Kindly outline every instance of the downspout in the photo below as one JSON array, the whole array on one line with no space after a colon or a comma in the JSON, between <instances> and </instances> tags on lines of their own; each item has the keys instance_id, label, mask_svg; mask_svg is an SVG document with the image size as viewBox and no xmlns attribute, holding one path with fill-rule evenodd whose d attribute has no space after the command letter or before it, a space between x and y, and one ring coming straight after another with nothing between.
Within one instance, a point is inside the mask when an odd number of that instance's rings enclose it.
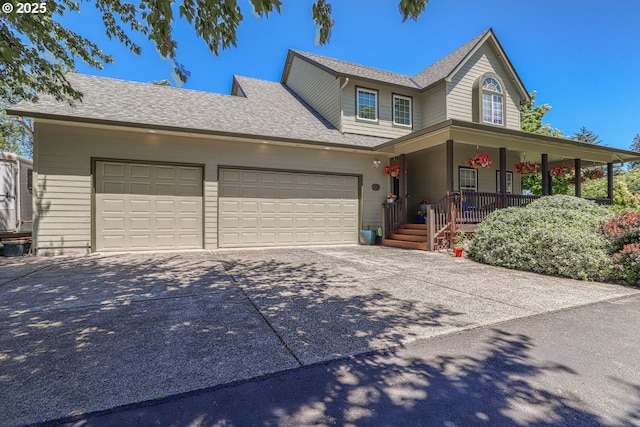
<instances>
[{"instance_id":1,"label":"downspout","mask_svg":"<svg viewBox=\"0 0 640 427\"><path fill-rule=\"evenodd\" d=\"M349 77L345 77L345 81L343 83L340 87L340 94L339 98L340 106L340 116L339 127L340 125L339 131L344 134L343 129L343 118L344 114L343 107L343 90L347 85L349 82Z\"/></svg>"}]
</instances>

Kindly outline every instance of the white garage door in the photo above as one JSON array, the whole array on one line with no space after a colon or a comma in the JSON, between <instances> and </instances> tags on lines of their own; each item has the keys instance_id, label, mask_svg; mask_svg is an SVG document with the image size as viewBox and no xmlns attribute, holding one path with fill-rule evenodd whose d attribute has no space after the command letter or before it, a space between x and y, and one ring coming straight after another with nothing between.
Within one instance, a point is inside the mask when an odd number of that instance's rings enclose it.
<instances>
[{"instance_id":1,"label":"white garage door","mask_svg":"<svg viewBox=\"0 0 640 427\"><path fill-rule=\"evenodd\" d=\"M221 169L219 185L219 247L241 247L357 243L359 202L358 177L347 176L268 171Z\"/></svg>"},{"instance_id":2,"label":"white garage door","mask_svg":"<svg viewBox=\"0 0 640 427\"><path fill-rule=\"evenodd\" d=\"M95 217L96 233L95 248L99 251L169 249L194 249L203 247L202 224L202 167L99 161L96 164L96 190Z\"/></svg>"}]
</instances>

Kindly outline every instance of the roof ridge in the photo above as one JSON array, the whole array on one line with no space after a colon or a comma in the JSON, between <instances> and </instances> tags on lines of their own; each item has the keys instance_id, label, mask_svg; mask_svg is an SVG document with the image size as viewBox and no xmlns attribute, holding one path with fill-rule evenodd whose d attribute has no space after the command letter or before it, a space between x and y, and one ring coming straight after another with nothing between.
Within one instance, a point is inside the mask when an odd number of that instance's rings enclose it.
<instances>
[{"instance_id":1,"label":"roof ridge","mask_svg":"<svg viewBox=\"0 0 640 427\"><path fill-rule=\"evenodd\" d=\"M468 55L480 42L486 35L494 31L490 28L468 41L458 48L438 60L412 77L423 89L438 81L447 77Z\"/></svg>"},{"instance_id":2,"label":"roof ridge","mask_svg":"<svg viewBox=\"0 0 640 427\"><path fill-rule=\"evenodd\" d=\"M298 50L290 49L291 53L322 68L331 73L351 75L357 77L403 86L414 88L419 88L408 74L402 73L368 65L365 65L345 60Z\"/></svg>"},{"instance_id":3,"label":"roof ridge","mask_svg":"<svg viewBox=\"0 0 640 427\"><path fill-rule=\"evenodd\" d=\"M178 87L170 85L162 85L154 84L151 82L143 82L123 79L119 78L87 74L76 72L69 72L64 75L83 79L90 78L100 80L106 80L110 81L143 86L161 90L173 90L189 92L211 95L217 95L225 97L230 97L231 95L215 92L197 89Z\"/></svg>"}]
</instances>

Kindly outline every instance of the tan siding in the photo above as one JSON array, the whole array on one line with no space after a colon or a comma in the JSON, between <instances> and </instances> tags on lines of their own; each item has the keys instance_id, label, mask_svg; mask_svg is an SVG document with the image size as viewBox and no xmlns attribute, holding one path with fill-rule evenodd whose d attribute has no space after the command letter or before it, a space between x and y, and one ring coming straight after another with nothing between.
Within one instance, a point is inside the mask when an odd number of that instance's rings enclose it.
<instances>
[{"instance_id":1,"label":"tan siding","mask_svg":"<svg viewBox=\"0 0 640 427\"><path fill-rule=\"evenodd\" d=\"M92 232L92 193L91 158L196 164L204 165L204 234L205 248L212 249L217 247L217 194L218 166L299 171L309 171L353 175L362 175L363 194L362 214L358 221L375 229L381 224L380 207L388 190L389 180L383 174L382 167L374 168L371 160L376 158L386 162L384 157L370 153L353 153L330 150L278 146L273 144L256 144L189 137L183 137L117 130L97 129L47 124L40 124L36 151L40 168L38 176L37 201L39 216L36 226L37 247L80 246L90 245ZM382 190L375 192L370 188L373 183L381 184ZM52 223L63 224L54 227Z\"/></svg>"},{"instance_id":2,"label":"tan siding","mask_svg":"<svg viewBox=\"0 0 640 427\"><path fill-rule=\"evenodd\" d=\"M418 92L407 89L398 89L386 86L377 86L367 82L361 82L351 79L342 91L342 122L342 132L393 138L400 137L409 133L422 127L422 110ZM356 87L378 91L378 123L373 123L356 119ZM392 98L393 94L412 97L413 129L406 127L394 125L393 120Z\"/></svg>"},{"instance_id":3,"label":"tan siding","mask_svg":"<svg viewBox=\"0 0 640 427\"><path fill-rule=\"evenodd\" d=\"M433 202L437 201L446 194L446 153L444 144L438 146L411 154L407 156L408 193L411 194L411 202L408 210L409 215L413 215L418 208L417 204L419 199L426 198ZM411 221L411 217L407 218Z\"/></svg>"},{"instance_id":4,"label":"tan siding","mask_svg":"<svg viewBox=\"0 0 640 427\"><path fill-rule=\"evenodd\" d=\"M483 148L465 144L455 144L454 149L454 188L459 190L458 181L458 173L459 167L470 167L466 164L466 160L475 155L476 151L480 154L489 154L494 163L488 168L482 168L478 169L478 191L483 192L496 192L496 173L499 169L499 149L493 148ZM506 170L513 172L513 167L519 160L519 153L511 152L507 152ZM514 194L520 194L521 190L520 185L520 175L514 172Z\"/></svg>"},{"instance_id":5,"label":"tan siding","mask_svg":"<svg viewBox=\"0 0 640 427\"><path fill-rule=\"evenodd\" d=\"M35 215L34 221L37 225L37 244L39 248L75 248L82 252L88 251L91 243L91 181L89 176L73 176L39 173L34 181L35 185L34 193Z\"/></svg>"},{"instance_id":6,"label":"tan siding","mask_svg":"<svg viewBox=\"0 0 640 427\"><path fill-rule=\"evenodd\" d=\"M286 84L336 128L340 129L340 80L332 75L318 68L299 58L294 57L287 79Z\"/></svg>"},{"instance_id":7,"label":"tan siding","mask_svg":"<svg viewBox=\"0 0 640 427\"><path fill-rule=\"evenodd\" d=\"M494 73L500 77L505 87L506 128L520 130L519 104L520 100L518 92L490 46L485 44L473 54L447 85L447 107L448 119L457 119L473 122L472 100L474 82L485 73Z\"/></svg>"},{"instance_id":8,"label":"tan siding","mask_svg":"<svg viewBox=\"0 0 640 427\"><path fill-rule=\"evenodd\" d=\"M446 110L446 84L443 82L423 93L420 99L422 114L422 127L425 128L444 121L447 119Z\"/></svg>"},{"instance_id":9,"label":"tan siding","mask_svg":"<svg viewBox=\"0 0 640 427\"><path fill-rule=\"evenodd\" d=\"M408 155L407 159L408 193L412 195L408 211L409 216L408 220L412 222L412 216L418 208L417 201L426 197L432 202L436 202L446 194L446 150L444 144L439 146L424 150ZM496 173L499 169L499 150L479 147L479 154L489 154L494 162L490 168L479 168L478 173L478 192L496 192ZM454 189L458 190L459 167L468 167L466 160L476 154L476 147L464 144L454 144ZM507 152L506 170L512 172L514 164L520 161L518 152ZM514 194L521 194L520 175L513 173Z\"/></svg>"}]
</instances>

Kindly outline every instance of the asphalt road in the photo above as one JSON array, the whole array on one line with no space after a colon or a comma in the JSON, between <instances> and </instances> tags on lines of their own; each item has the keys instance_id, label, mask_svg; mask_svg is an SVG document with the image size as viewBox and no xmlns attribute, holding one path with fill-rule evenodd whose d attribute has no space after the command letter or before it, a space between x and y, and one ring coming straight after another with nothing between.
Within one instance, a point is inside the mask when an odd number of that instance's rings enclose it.
<instances>
[{"instance_id":1,"label":"asphalt road","mask_svg":"<svg viewBox=\"0 0 640 427\"><path fill-rule=\"evenodd\" d=\"M376 352L300 368L237 384L174 396L83 416L60 426L104 427L109 426L322 426L326 425L349 426L639 426L640 419L640 297L636 295L576 308L509 321L499 324L416 341L392 351Z\"/></svg>"}]
</instances>

